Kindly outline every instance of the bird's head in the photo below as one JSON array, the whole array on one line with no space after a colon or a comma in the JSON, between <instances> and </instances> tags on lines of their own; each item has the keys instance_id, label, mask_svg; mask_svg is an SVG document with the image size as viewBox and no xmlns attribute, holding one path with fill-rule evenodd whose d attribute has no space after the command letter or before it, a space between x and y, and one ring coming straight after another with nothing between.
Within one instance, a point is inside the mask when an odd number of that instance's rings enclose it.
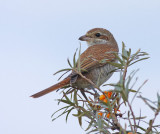
<instances>
[{"instance_id":1,"label":"bird's head","mask_svg":"<svg viewBox=\"0 0 160 134\"><path fill-rule=\"evenodd\" d=\"M101 28L96 28L89 30L86 34L80 37L79 40L84 41L86 41L89 47L90 46L98 44L109 44L107 45L113 44L117 44L113 36L108 30Z\"/></svg>"}]
</instances>

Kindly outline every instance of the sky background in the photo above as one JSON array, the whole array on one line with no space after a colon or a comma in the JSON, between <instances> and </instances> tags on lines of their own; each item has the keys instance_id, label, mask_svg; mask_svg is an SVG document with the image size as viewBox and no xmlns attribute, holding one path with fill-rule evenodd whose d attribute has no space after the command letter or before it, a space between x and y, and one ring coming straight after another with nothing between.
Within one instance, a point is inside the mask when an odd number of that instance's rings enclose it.
<instances>
[{"instance_id":1,"label":"sky background","mask_svg":"<svg viewBox=\"0 0 160 134\"><path fill-rule=\"evenodd\" d=\"M130 71L137 68L141 68L137 75L139 76L138 87L144 80L149 79L148 83L142 89L143 95L150 98L155 101L157 92L160 92L159 81L160 83L160 65L159 61L160 55L160 0L133 0L131 1L125 0L59 0L0 0L0 92L0 133L7 134L58 134L68 133L85 134L84 130L79 127L77 119L71 116L70 117L67 125L63 116L52 123L51 118L51 114L62 106L57 105L56 99L60 98L60 94L55 92L38 99L32 99L29 96L57 82L57 80L60 75L52 76L58 70L68 67L67 58L71 59L75 51L79 46L80 42L78 38L92 28L99 27L105 28L111 31L118 43L121 51L121 44L123 40L127 47L135 51L140 48L150 54L150 59L137 64ZM134 108L138 115L140 107L144 114L152 118L153 113L147 108L141 100L134 103ZM119 74L114 74L112 78L108 82L114 82L118 78ZM82 51L87 48L86 42L82 42ZM160 122L160 118L159 116L155 122Z\"/></svg>"}]
</instances>

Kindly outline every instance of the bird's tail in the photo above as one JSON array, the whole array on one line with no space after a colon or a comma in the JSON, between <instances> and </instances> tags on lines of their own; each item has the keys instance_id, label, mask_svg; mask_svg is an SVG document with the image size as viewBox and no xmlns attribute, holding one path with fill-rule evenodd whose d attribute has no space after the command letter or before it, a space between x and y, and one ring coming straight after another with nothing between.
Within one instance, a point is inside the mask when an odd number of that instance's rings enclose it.
<instances>
[{"instance_id":1,"label":"bird's tail","mask_svg":"<svg viewBox=\"0 0 160 134\"><path fill-rule=\"evenodd\" d=\"M29 97L37 98L49 93L56 90L57 89L64 87L64 86L69 84L70 82L70 77L67 77L67 78L56 84L52 86L37 93L32 95L32 96Z\"/></svg>"}]
</instances>

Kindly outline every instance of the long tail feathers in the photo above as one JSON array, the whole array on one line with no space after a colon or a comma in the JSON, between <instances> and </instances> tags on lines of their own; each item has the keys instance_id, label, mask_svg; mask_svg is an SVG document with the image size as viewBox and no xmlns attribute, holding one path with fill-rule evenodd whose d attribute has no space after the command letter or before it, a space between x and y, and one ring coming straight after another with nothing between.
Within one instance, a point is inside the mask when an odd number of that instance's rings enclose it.
<instances>
[{"instance_id":1,"label":"long tail feathers","mask_svg":"<svg viewBox=\"0 0 160 134\"><path fill-rule=\"evenodd\" d=\"M49 93L56 90L57 89L61 88L70 83L70 77L67 77L67 78L60 82L52 86L37 93L32 95L32 96L29 97L37 98Z\"/></svg>"}]
</instances>

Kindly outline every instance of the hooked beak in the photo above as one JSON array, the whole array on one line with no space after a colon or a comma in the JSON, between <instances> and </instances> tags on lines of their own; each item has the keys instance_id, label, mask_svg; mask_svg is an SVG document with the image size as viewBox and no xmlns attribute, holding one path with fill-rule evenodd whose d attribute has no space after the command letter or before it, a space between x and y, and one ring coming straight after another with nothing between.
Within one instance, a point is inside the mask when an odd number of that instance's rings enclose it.
<instances>
[{"instance_id":1,"label":"hooked beak","mask_svg":"<svg viewBox=\"0 0 160 134\"><path fill-rule=\"evenodd\" d=\"M85 35L84 35L80 37L79 40L84 41L89 41L91 39Z\"/></svg>"}]
</instances>

